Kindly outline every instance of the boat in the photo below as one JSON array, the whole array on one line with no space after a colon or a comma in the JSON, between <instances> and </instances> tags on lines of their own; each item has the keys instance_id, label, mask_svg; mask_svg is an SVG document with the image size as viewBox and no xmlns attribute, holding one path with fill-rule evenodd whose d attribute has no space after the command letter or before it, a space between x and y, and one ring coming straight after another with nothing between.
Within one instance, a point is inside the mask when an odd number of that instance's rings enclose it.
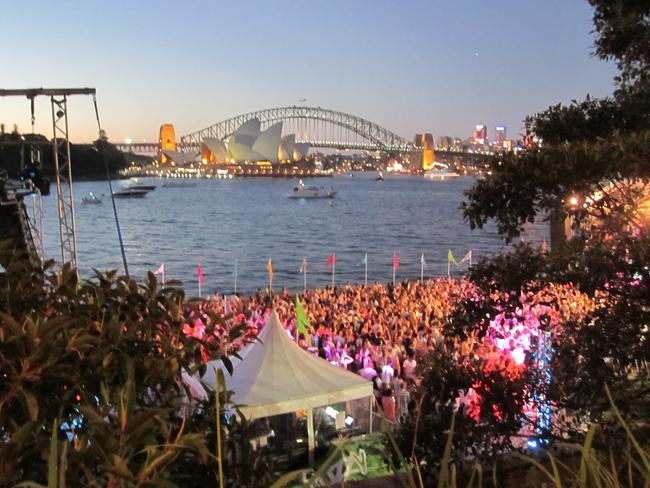
<instances>
[{"instance_id":1,"label":"boat","mask_svg":"<svg viewBox=\"0 0 650 488\"><path fill-rule=\"evenodd\" d=\"M313 186L305 187L301 179L299 185L295 187L291 193L287 194L288 198L300 199L331 198L338 192L332 188L319 187Z\"/></svg>"},{"instance_id":2,"label":"boat","mask_svg":"<svg viewBox=\"0 0 650 488\"><path fill-rule=\"evenodd\" d=\"M171 181L163 184L162 186L166 188L184 188L197 187L197 182L182 181Z\"/></svg>"},{"instance_id":3,"label":"boat","mask_svg":"<svg viewBox=\"0 0 650 488\"><path fill-rule=\"evenodd\" d=\"M456 177L460 176L459 174L449 168L448 165L442 163L434 162L432 167L424 172L424 177L434 180L442 180Z\"/></svg>"},{"instance_id":4,"label":"boat","mask_svg":"<svg viewBox=\"0 0 650 488\"><path fill-rule=\"evenodd\" d=\"M123 188L113 192L113 197L118 198L142 198L151 190L132 188Z\"/></svg>"},{"instance_id":5,"label":"boat","mask_svg":"<svg viewBox=\"0 0 650 488\"><path fill-rule=\"evenodd\" d=\"M384 181L384 177L382 172L380 171L378 175L375 179L377 181Z\"/></svg>"},{"instance_id":6,"label":"boat","mask_svg":"<svg viewBox=\"0 0 650 488\"><path fill-rule=\"evenodd\" d=\"M82 198L82 203L87 204L98 204L102 203L102 201L101 197L97 197L93 192L89 192L88 195L84 195Z\"/></svg>"},{"instance_id":7,"label":"boat","mask_svg":"<svg viewBox=\"0 0 650 488\"><path fill-rule=\"evenodd\" d=\"M126 183L126 184L122 186L122 189L135 190L143 190L150 191L155 190L157 186L155 185L148 185L139 183L139 180L138 180L134 178Z\"/></svg>"}]
</instances>

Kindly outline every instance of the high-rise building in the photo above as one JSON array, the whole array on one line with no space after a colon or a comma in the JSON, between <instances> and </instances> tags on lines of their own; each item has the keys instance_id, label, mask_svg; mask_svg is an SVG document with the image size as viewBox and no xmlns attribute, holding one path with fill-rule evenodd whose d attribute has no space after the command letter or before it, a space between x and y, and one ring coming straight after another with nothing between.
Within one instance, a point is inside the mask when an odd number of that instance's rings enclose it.
<instances>
[{"instance_id":1,"label":"high-rise building","mask_svg":"<svg viewBox=\"0 0 650 488\"><path fill-rule=\"evenodd\" d=\"M495 129L494 141L495 145L499 148L503 148L503 145L507 138L506 135L506 127L504 126L496 126Z\"/></svg>"},{"instance_id":2,"label":"high-rise building","mask_svg":"<svg viewBox=\"0 0 650 488\"><path fill-rule=\"evenodd\" d=\"M480 144L482 145L487 143L487 126L483 125L484 124L480 124L475 126L473 137L473 142L476 144Z\"/></svg>"}]
</instances>

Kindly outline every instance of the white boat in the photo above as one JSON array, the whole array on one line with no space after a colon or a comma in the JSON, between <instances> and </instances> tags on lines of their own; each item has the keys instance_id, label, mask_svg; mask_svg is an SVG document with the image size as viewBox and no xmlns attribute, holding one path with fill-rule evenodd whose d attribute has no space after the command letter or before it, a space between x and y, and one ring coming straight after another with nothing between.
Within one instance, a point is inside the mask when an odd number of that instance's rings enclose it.
<instances>
[{"instance_id":1,"label":"white boat","mask_svg":"<svg viewBox=\"0 0 650 488\"><path fill-rule=\"evenodd\" d=\"M123 188L113 192L113 196L116 198L143 198L150 190L142 189Z\"/></svg>"},{"instance_id":2,"label":"white boat","mask_svg":"<svg viewBox=\"0 0 650 488\"><path fill-rule=\"evenodd\" d=\"M93 192L89 192L88 195L84 195L82 198L82 203L87 204L98 204L102 203L102 201L101 197L97 197Z\"/></svg>"},{"instance_id":3,"label":"white boat","mask_svg":"<svg viewBox=\"0 0 650 488\"><path fill-rule=\"evenodd\" d=\"M460 176L459 174L449 168L448 165L442 163L434 162L433 167L425 171L424 177L434 180L442 180L456 177Z\"/></svg>"},{"instance_id":4,"label":"white boat","mask_svg":"<svg viewBox=\"0 0 650 488\"><path fill-rule=\"evenodd\" d=\"M338 192L332 188L328 188L320 187L313 186L305 187L301 179L299 185L295 187L291 193L287 194L288 198L300 199L302 198L306 199L323 198L332 198Z\"/></svg>"},{"instance_id":5,"label":"white boat","mask_svg":"<svg viewBox=\"0 0 650 488\"><path fill-rule=\"evenodd\" d=\"M121 188L121 190L142 190L151 191L156 189L156 185L152 185L142 184L137 178L133 178L125 183Z\"/></svg>"}]
</instances>

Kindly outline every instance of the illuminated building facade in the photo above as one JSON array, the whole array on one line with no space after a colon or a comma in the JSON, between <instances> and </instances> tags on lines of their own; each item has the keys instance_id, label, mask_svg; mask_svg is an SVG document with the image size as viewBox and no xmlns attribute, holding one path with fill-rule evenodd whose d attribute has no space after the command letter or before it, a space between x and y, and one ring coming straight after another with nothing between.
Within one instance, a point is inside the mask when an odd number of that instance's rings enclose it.
<instances>
[{"instance_id":1,"label":"illuminated building facade","mask_svg":"<svg viewBox=\"0 0 650 488\"><path fill-rule=\"evenodd\" d=\"M506 127L504 126L496 126L495 128L494 141L496 147L500 149L504 148L504 144L507 138L506 135Z\"/></svg>"},{"instance_id":2,"label":"illuminated building facade","mask_svg":"<svg viewBox=\"0 0 650 488\"><path fill-rule=\"evenodd\" d=\"M176 151L176 140L174 126L171 124L164 124L160 126L159 137L159 150L160 154L161 162L164 163L168 162L168 158L163 151Z\"/></svg>"},{"instance_id":3,"label":"illuminated building facade","mask_svg":"<svg viewBox=\"0 0 650 488\"><path fill-rule=\"evenodd\" d=\"M488 140L487 137L487 126L483 125L484 124L480 124L475 126L473 135L473 139L474 143L482 145L486 144Z\"/></svg>"}]
</instances>

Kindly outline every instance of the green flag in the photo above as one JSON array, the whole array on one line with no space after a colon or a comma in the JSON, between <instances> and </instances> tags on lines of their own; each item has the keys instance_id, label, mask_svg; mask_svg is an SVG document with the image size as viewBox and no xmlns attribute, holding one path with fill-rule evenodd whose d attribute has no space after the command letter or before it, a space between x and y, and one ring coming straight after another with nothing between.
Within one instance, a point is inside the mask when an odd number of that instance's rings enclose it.
<instances>
[{"instance_id":1,"label":"green flag","mask_svg":"<svg viewBox=\"0 0 650 488\"><path fill-rule=\"evenodd\" d=\"M296 310L296 325L297 331L305 336L310 347L312 346L311 334L307 330L313 331L313 328L309 322L309 321L301 303L298 296L296 294L296 302L295 306Z\"/></svg>"},{"instance_id":2,"label":"green flag","mask_svg":"<svg viewBox=\"0 0 650 488\"><path fill-rule=\"evenodd\" d=\"M448 254L448 261L456 265L458 265L458 263L455 258L451 250L452 249L449 249Z\"/></svg>"},{"instance_id":3,"label":"green flag","mask_svg":"<svg viewBox=\"0 0 650 488\"><path fill-rule=\"evenodd\" d=\"M365 264L363 265L367 264L367 254L366 252L363 258L360 263L361 264Z\"/></svg>"}]
</instances>

